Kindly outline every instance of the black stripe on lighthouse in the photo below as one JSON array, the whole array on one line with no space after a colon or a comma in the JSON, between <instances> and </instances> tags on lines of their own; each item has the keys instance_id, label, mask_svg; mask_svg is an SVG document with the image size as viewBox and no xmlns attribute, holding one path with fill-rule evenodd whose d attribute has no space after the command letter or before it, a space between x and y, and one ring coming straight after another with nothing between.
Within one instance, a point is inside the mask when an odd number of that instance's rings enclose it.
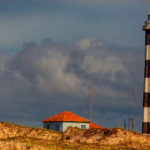
<instances>
[{"instance_id":1,"label":"black stripe on lighthouse","mask_svg":"<svg viewBox=\"0 0 150 150\"><path fill-rule=\"evenodd\" d=\"M144 94L143 98L144 96L143 107L150 107L150 93L144 93Z\"/></svg>"},{"instance_id":2,"label":"black stripe on lighthouse","mask_svg":"<svg viewBox=\"0 0 150 150\"><path fill-rule=\"evenodd\" d=\"M145 78L150 78L150 60L146 60L145 63Z\"/></svg>"},{"instance_id":3,"label":"black stripe on lighthouse","mask_svg":"<svg viewBox=\"0 0 150 150\"><path fill-rule=\"evenodd\" d=\"M142 133L145 134L150 134L150 123L148 122L143 122L142 127Z\"/></svg>"},{"instance_id":4,"label":"black stripe on lighthouse","mask_svg":"<svg viewBox=\"0 0 150 150\"><path fill-rule=\"evenodd\" d=\"M150 30L146 30L145 39L145 45L150 45Z\"/></svg>"}]
</instances>

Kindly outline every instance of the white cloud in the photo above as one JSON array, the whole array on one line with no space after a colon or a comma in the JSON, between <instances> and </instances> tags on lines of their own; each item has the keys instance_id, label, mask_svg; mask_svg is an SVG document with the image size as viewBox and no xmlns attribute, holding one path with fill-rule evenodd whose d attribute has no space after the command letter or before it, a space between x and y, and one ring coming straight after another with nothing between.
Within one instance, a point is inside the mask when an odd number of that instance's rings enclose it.
<instances>
[{"instance_id":1,"label":"white cloud","mask_svg":"<svg viewBox=\"0 0 150 150\"><path fill-rule=\"evenodd\" d=\"M122 64L121 60L118 56L112 55L113 56L103 57L103 58L98 56L94 54L88 54L85 59L83 64L82 65L83 69L89 73L93 74L98 72L105 73L110 72L111 74L111 79L113 80L117 80L115 76L115 73L118 72L122 72L127 73L126 67Z\"/></svg>"},{"instance_id":2,"label":"white cloud","mask_svg":"<svg viewBox=\"0 0 150 150\"><path fill-rule=\"evenodd\" d=\"M102 41L98 40L94 37L89 37L87 38L81 38L76 42L78 43L76 43L78 47L84 50L85 50L89 48L94 47L103 46L104 43Z\"/></svg>"}]
</instances>

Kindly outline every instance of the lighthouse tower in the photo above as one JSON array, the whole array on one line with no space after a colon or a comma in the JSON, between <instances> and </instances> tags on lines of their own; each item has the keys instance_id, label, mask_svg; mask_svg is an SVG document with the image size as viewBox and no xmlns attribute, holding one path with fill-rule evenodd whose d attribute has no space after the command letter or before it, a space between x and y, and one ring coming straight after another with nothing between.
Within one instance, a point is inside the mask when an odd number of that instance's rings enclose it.
<instances>
[{"instance_id":1,"label":"lighthouse tower","mask_svg":"<svg viewBox=\"0 0 150 150\"><path fill-rule=\"evenodd\" d=\"M150 12L148 15L148 19L149 20L145 21L145 26L144 24L143 29L145 32L145 77L144 75L145 79L144 95L143 100L143 115L142 132L144 134L150 134Z\"/></svg>"}]
</instances>

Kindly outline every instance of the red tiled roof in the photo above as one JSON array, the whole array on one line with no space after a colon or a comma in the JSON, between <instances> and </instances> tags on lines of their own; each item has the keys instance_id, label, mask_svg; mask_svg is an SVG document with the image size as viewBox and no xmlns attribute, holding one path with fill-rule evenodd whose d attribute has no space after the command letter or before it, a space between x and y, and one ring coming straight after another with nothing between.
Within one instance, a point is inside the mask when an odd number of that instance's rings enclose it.
<instances>
[{"instance_id":1,"label":"red tiled roof","mask_svg":"<svg viewBox=\"0 0 150 150\"><path fill-rule=\"evenodd\" d=\"M90 124L89 128L99 128L103 129L104 128L94 123L90 122Z\"/></svg>"},{"instance_id":2,"label":"red tiled roof","mask_svg":"<svg viewBox=\"0 0 150 150\"><path fill-rule=\"evenodd\" d=\"M62 112L58 114L44 120L42 121L45 122L53 122L62 121L77 122L90 122L90 121L79 116L75 114L68 111L63 111L65 112Z\"/></svg>"}]
</instances>

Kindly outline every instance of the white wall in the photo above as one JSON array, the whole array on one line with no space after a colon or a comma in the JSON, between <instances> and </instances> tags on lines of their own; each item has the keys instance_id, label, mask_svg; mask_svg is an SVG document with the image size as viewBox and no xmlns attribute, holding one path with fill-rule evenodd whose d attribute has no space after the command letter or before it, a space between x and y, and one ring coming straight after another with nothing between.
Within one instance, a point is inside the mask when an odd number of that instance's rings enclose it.
<instances>
[{"instance_id":1,"label":"white wall","mask_svg":"<svg viewBox=\"0 0 150 150\"><path fill-rule=\"evenodd\" d=\"M75 122L63 122L63 132L65 132L65 130L69 127L76 127L81 128L81 125L86 125L86 129L89 129L89 123Z\"/></svg>"}]
</instances>

